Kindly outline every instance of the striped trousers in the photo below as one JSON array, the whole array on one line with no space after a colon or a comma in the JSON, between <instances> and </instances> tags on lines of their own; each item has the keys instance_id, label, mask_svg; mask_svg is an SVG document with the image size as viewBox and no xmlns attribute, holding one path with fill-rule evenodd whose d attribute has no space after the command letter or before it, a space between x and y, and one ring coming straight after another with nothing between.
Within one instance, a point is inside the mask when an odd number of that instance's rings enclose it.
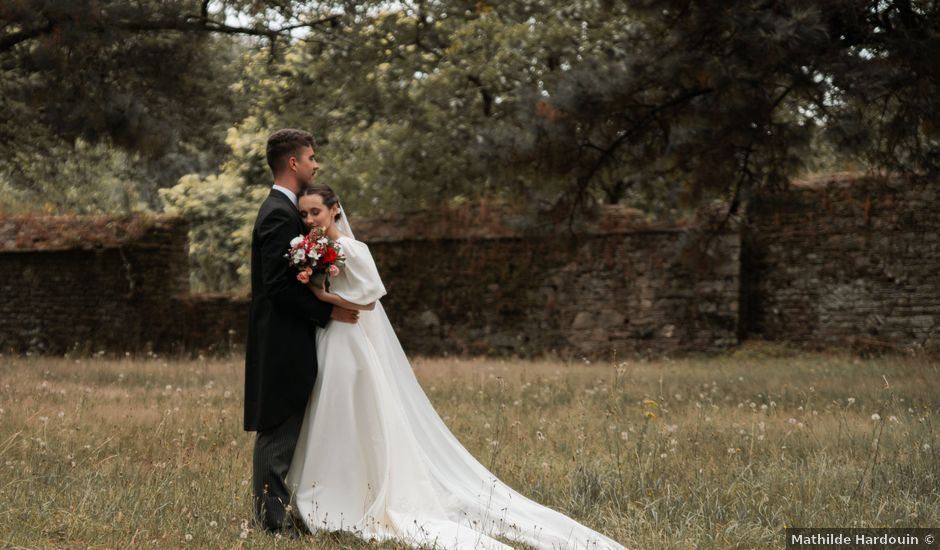
<instances>
[{"instance_id":1,"label":"striped trousers","mask_svg":"<svg viewBox=\"0 0 940 550\"><path fill-rule=\"evenodd\" d=\"M256 519L264 529L271 531L297 527L287 507L290 503L291 495L285 481L297 442L304 415L304 409L289 417L278 426L265 430L256 432L253 456L253 467L252 471L254 512Z\"/></svg>"}]
</instances>

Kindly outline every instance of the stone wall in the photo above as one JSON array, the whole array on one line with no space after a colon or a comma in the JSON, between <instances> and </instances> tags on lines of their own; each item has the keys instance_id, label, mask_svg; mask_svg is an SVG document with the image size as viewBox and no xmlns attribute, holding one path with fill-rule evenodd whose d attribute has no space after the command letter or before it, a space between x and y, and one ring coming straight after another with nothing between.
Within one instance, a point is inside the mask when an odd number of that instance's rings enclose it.
<instances>
[{"instance_id":1,"label":"stone wall","mask_svg":"<svg viewBox=\"0 0 940 550\"><path fill-rule=\"evenodd\" d=\"M0 299L3 305L0 320L0 349L46 353L62 353L74 349L120 351L167 347L176 337L174 297L188 292L187 227L184 222L170 218L141 218L130 220L55 218L25 218L0 221Z\"/></svg>"},{"instance_id":2,"label":"stone wall","mask_svg":"<svg viewBox=\"0 0 940 550\"><path fill-rule=\"evenodd\" d=\"M940 214L937 186L902 182L886 183L857 177L804 185L749 203L746 231L728 231L712 239L705 254L692 254L699 246L686 229L642 225L635 214L602 217L595 227L573 236L564 231L529 234L513 228L499 211L441 215L436 221L409 216L395 223L357 223L358 236L369 244L389 292L382 302L408 353L591 357L721 349L736 345L740 339L756 337L818 347L940 351ZM189 294L186 224L180 220L160 217L126 219L23 218L0 220L0 349L4 351L54 353L77 351L237 352L244 346L249 297Z\"/></svg>"},{"instance_id":3,"label":"stone wall","mask_svg":"<svg viewBox=\"0 0 940 550\"><path fill-rule=\"evenodd\" d=\"M705 266L694 266L686 261L685 233L678 230L641 230L630 232L547 238L446 239L380 241L369 244L389 292L382 302L407 352L429 354L485 354L535 356L551 352L566 356L606 357L642 353L725 348L737 343L737 298L739 291L739 239L737 234L724 235L714 244L721 253Z\"/></svg>"},{"instance_id":4,"label":"stone wall","mask_svg":"<svg viewBox=\"0 0 940 550\"><path fill-rule=\"evenodd\" d=\"M736 344L739 244L737 234L728 234L714 242L717 253L703 265L692 266L685 257L687 235L679 229L650 228L607 230L575 237L558 234L550 238L515 235L505 227L495 238L437 235L433 238L418 239L363 224L362 239L369 242L390 294L382 301L408 352L428 354L489 354L534 356L552 352L573 357L721 348ZM165 218L75 220L46 218L38 228L34 219L0 221L0 267L3 315L0 324L0 350L61 353L76 349L83 351L227 352L242 349L247 325L248 296L190 295L186 273L187 227L183 221Z\"/></svg>"},{"instance_id":5,"label":"stone wall","mask_svg":"<svg viewBox=\"0 0 940 550\"><path fill-rule=\"evenodd\" d=\"M901 351L924 349L940 351L940 205L937 186L895 181L856 178L830 178L794 187L786 193L765 197L749 206L750 231L746 233L742 272L742 324L746 335L793 342L813 347L848 348L872 348Z\"/></svg>"},{"instance_id":6,"label":"stone wall","mask_svg":"<svg viewBox=\"0 0 940 550\"><path fill-rule=\"evenodd\" d=\"M0 219L0 351L59 354L71 352L123 352L220 353L242 349L247 326L248 296L189 295L188 250L188 225L181 219L161 217L141 217L133 219L46 217Z\"/></svg>"}]
</instances>

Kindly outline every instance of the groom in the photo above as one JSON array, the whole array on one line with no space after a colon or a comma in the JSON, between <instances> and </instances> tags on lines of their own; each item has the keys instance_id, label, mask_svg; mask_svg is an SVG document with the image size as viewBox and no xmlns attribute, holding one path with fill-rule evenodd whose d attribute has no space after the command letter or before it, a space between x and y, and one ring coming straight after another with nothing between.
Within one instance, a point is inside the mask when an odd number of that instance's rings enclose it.
<instances>
[{"instance_id":1,"label":"groom","mask_svg":"<svg viewBox=\"0 0 940 550\"><path fill-rule=\"evenodd\" d=\"M293 129L283 129L272 133L267 142L267 162L275 179L272 190L261 206L253 228L251 246L251 298L245 366L245 393L244 430L256 432L252 471L255 517L266 530L296 536L288 508L290 493L284 481L294 452L309 396L316 380L318 366L315 342L315 326L323 327L331 320L356 323L359 313L317 300L312 292L296 279L296 273L284 256L292 238L308 232L297 208L297 197L314 179L319 166L315 159L314 140L310 133Z\"/></svg>"}]
</instances>

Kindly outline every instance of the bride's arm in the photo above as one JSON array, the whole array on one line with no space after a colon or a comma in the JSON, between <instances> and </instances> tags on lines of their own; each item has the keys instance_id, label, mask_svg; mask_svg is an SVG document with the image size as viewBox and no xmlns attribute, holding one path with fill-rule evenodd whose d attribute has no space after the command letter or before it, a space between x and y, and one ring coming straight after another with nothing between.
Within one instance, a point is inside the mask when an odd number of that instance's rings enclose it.
<instances>
[{"instance_id":1,"label":"bride's arm","mask_svg":"<svg viewBox=\"0 0 940 550\"><path fill-rule=\"evenodd\" d=\"M371 311L375 308L375 302L363 305L350 302L335 294L331 293L320 287L315 287L312 283L307 286L309 286L317 298L322 301L348 309Z\"/></svg>"}]
</instances>

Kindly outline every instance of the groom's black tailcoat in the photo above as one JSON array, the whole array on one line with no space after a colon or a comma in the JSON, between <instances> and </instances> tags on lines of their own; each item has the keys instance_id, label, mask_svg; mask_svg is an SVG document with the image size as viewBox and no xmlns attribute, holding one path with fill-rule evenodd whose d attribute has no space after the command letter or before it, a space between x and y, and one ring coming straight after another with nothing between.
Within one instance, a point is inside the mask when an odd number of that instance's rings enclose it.
<instances>
[{"instance_id":1,"label":"groom's black tailcoat","mask_svg":"<svg viewBox=\"0 0 940 550\"><path fill-rule=\"evenodd\" d=\"M245 431L261 431L276 427L289 417L304 410L317 376L315 325L323 327L329 322L333 306L317 299L309 289L296 280L297 269L291 266L285 256L292 238L308 232L299 213L288 197L278 190L273 189L261 206L253 229L251 247L251 298L246 356L244 425Z\"/></svg>"}]
</instances>

